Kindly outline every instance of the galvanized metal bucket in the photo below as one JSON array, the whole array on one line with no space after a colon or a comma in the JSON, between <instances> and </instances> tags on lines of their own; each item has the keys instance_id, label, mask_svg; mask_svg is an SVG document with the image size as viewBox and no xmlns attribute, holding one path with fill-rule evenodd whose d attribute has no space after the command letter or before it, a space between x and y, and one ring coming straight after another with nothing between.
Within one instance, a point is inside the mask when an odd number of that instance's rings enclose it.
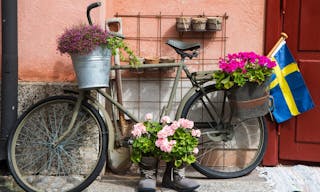
<instances>
[{"instance_id":1,"label":"galvanized metal bucket","mask_svg":"<svg viewBox=\"0 0 320 192\"><path fill-rule=\"evenodd\" d=\"M246 83L243 87L239 87L231 88L229 91L230 95L228 96L233 110L233 116L241 119L245 119L263 116L267 114L269 110L269 97L270 99L268 88L267 90L268 82L265 83L261 85L260 85L253 83Z\"/></svg>"},{"instance_id":2,"label":"galvanized metal bucket","mask_svg":"<svg viewBox=\"0 0 320 192\"><path fill-rule=\"evenodd\" d=\"M77 77L78 85L79 89L93 89L97 88L108 87L109 85L110 61L111 63L111 51L105 47L99 46L93 51L86 55L71 55L72 60L75 72Z\"/></svg>"}]
</instances>

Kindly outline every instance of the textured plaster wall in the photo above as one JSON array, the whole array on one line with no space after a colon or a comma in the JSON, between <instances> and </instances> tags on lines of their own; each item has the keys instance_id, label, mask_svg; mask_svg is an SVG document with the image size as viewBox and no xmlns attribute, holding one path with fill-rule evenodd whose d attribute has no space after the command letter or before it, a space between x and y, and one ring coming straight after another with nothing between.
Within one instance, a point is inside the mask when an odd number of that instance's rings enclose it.
<instances>
[{"instance_id":1,"label":"textured plaster wall","mask_svg":"<svg viewBox=\"0 0 320 192\"><path fill-rule=\"evenodd\" d=\"M19 73L19 80L24 81L74 81L74 75L70 58L67 56L61 56L56 50L56 39L63 31L67 27L80 23L86 23L86 7L91 3L96 1L88 0L18 0L18 31ZM94 10L93 13L94 22L103 24L105 16L105 3L102 8Z\"/></svg>"},{"instance_id":2,"label":"textured plaster wall","mask_svg":"<svg viewBox=\"0 0 320 192\"><path fill-rule=\"evenodd\" d=\"M139 13L142 14L151 14L149 15L159 14L159 12L164 15L178 15L182 13L185 15L200 15L204 13L207 15L222 15L226 12L229 17L227 20L227 28L226 32L227 40L227 52L248 51L255 51L261 54L263 50L264 32L264 24L265 0L134 0L136 1L128 0L112 0L113 9L110 11L114 13L133 15ZM141 31L150 31L155 30L151 27L149 28L141 28ZM129 34L134 34L134 29L128 29L125 31ZM168 26L162 29L164 32L169 31L172 26ZM207 45L212 51L216 51L214 47ZM154 36L157 31L153 31ZM109 11L109 16L111 16Z\"/></svg>"},{"instance_id":3,"label":"textured plaster wall","mask_svg":"<svg viewBox=\"0 0 320 192\"><path fill-rule=\"evenodd\" d=\"M34 101L38 100L39 95L43 96L48 95L47 87L54 87L50 94L58 93L59 86L63 86L64 84L53 84L45 82L70 82L74 83L75 78L70 58L65 55L60 55L56 50L56 38L62 33L65 28L74 24L87 22L85 12L87 5L96 1L92 0L19 0L18 5L19 71L20 88L19 89L19 98L20 108L22 111ZM205 13L207 15L222 15L226 12L229 17L227 20L226 41L226 52L245 51L255 51L262 54L264 25L264 13L265 5L264 0L152 0L102 0L103 6L93 12L94 22L103 25L106 18L113 17L115 13L134 15L139 13L152 15L162 13L160 14L177 15L183 13L187 15L196 15ZM134 79L129 79L124 82L124 102L133 113L141 118L147 112L154 112L155 116L158 116L160 110L168 98L169 90L172 83L170 79L162 79L158 78L148 79L138 77ZM173 108L178 107L178 102L190 85L183 81L179 86L178 95L177 93ZM219 53L221 47L217 46L217 42L208 42L203 45L202 51L206 51L212 53ZM147 27L142 28L141 32L150 36L155 36L157 32L157 28L152 26L154 21L145 23ZM172 36L176 35L174 23L168 23L162 27L162 33ZM132 27L130 22L124 21L124 32L126 36L135 36L136 30L136 26ZM146 46L145 53L150 55L154 54L154 46ZM216 36L221 35L218 33L212 36ZM132 48L135 49L135 43ZM198 40L196 36L194 40Z\"/></svg>"},{"instance_id":4,"label":"textured plaster wall","mask_svg":"<svg viewBox=\"0 0 320 192\"><path fill-rule=\"evenodd\" d=\"M90 0L19 0L18 4L19 52L19 79L22 81L74 81L74 74L72 68L71 61L68 56L61 56L56 50L56 39L58 35L62 33L64 28L80 22L86 22L85 11L87 5L96 1ZM112 17L115 13L126 14L156 14L160 12L163 14L179 14L182 12L185 14L198 14L219 15L228 14L226 36L228 37L226 44L226 52L245 51L252 50L262 54L264 23L264 13L265 5L264 0L133 0L102 0L103 7L94 11L94 18L96 23L103 24L105 17ZM208 43L204 47L213 52L220 48ZM136 29L127 28L124 35L134 33ZM144 32L149 31L150 34L154 34L153 27L143 29ZM164 31L175 26L168 26L163 28ZM150 49L150 55L152 55L152 49Z\"/></svg>"}]
</instances>

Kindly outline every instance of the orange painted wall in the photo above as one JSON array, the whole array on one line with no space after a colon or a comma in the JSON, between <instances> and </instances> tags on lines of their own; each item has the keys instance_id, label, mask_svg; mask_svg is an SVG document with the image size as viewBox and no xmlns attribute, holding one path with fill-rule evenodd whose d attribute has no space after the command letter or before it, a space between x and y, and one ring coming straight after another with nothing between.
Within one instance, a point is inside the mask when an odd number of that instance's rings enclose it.
<instances>
[{"instance_id":1,"label":"orange painted wall","mask_svg":"<svg viewBox=\"0 0 320 192\"><path fill-rule=\"evenodd\" d=\"M252 50L262 53L263 43L265 1L263 0L134 0L136 1L128 0L111 0L113 5L112 12L114 13L134 15L135 14L157 14L166 14L170 15L174 14L178 15L182 13L186 15L190 14L193 15L200 15L204 13L207 15L222 15L226 12L229 17L227 20L227 50L230 52ZM108 11L108 17L112 16ZM146 30L151 30L153 29L147 28Z\"/></svg>"},{"instance_id":2,"label":"orange painted wall","mask_svg":"<svg viewBox=\"0 0 320 192\"><path fill-rule=\"evenodd\" d=\"M56 37L63 32L64 28L80 22L86 22L85 10L87 5L96 1L88 0L19 0L18 4L19 52L19 79L22 81L74 81L74 75L70 58L65 55L60 55L56 50ZM226 52L247 51L251 50L259 53L263 53L263 46L264 16L265 4L264 0L160 0L102 0L103 7L94 11L94 22L103 24L105 18L112 17L115 13L124 14L136 14L139 12L142 14L157 14L160 12L163 14L179 14L182 12L185 14L196 14L219 15L228 14L226 34L228 38L226 42ZM134 35L136 29L130 29L129 24L124 29L125 35ZM205 48L213 52L220 47L208 44ZM156 33L152 28L147 28L143 31L152 34ZM162 29L163 31L172 29L173 25ZM149 55L153 55L153 51L150 51Z\"/></svg>"},{"instance_id":3,"label":"orange painted wall","mask_svg":"<svg viewBox=\"0 0 320 192\"><path fill-rule=\"evenodd\" d=\"M67 27L79 23L86 23L86 6L95 1L89 0L24 0L18 0L18 32L19 76L19 80L26 81L74 81L74 75L70 58L65 55L61 56L56 49L56 39L63 31ZM94 22L103 23L105 16L105 8L98 9L93 12Z\"/></svg>"}]
</instances>

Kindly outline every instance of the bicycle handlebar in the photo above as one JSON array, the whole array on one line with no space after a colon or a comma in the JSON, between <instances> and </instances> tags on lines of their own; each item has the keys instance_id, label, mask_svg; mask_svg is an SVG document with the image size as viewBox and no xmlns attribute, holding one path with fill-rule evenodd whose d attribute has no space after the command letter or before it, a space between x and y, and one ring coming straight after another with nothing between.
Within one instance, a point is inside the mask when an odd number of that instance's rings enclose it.
<instances>
[{"instance_id":1,"label":"bicycle handlebar","mask_svg":"<svg viewBox=\"0 0 320 192\"><path fill-rule=\"evenodd\" d=\"M90 11L95 8L101 6L101 2L97 2L90 4L87 8L87 16L88 22L91 26L92 24L92 19L91 21Z\"/></svg>"}]
</instances>

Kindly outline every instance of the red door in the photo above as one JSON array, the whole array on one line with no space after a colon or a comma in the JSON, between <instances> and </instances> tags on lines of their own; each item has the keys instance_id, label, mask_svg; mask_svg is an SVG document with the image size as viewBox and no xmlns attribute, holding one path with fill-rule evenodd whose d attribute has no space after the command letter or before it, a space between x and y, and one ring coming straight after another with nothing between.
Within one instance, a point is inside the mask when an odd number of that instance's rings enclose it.
<instances>
[{"instance_id":1,"label":"red door","mask_svg":"<svg viewBox=\"0 0 320 192\"><path fill-rule=\"evenodd\" d=\"M267 0L267 6L266 29L266 52L268 52L280 36L280 32L282 31L288 34L287 43L299 66L301 72L312 96L316 106L315 108L296 117L278 126L278 132L274 131L276 126L269 127L270 138L266 156L264 160L264 164L269 165L273 165L277 163L278 159L283 160L294 160L316 162L320 162L320 99L320 66L320 0Z\"/></svg>"},{"instance_id":2,"label":"red door","mask_svg":"<svg viewBox=\"0 0 320 192\"><path fill-rule=\"evenodd\" d=\"M280 133L279 158L286 160L295 160L320 162L320 90L320 27L319 23L320 19L320 0L289 0L285 5L283 9L285 10L283 28L288 36L287 43L291 51L295 58L316 106L315 108L296 117L284 123L280 124Z\"/></svg>"}]
</instances>

